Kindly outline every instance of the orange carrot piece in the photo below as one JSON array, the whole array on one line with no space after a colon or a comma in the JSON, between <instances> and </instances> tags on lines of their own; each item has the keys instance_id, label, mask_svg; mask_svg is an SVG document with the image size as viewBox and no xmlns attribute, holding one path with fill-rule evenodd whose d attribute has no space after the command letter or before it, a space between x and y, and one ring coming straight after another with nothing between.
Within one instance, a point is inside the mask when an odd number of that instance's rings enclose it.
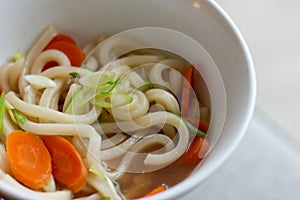
<instances>
[{"instance_id":1,"label":"orange carrot piece","mask_svg":"<svg viewBox=\"0 0 300 200\"><path fill-rule=\"evenodd\" d=\"M149 192L150 193L145 194L142 198L144 198L149 197L164 191L168 188L167 187L166 185L162 185L158 187Z\"/></svg>"},{"instance_id":2,"label":"orange carrot piece","mask_svg":"<svg viewBox=\"0 0 300 200\"><path fill-rule=\"evenodd\" d=\"M63 41L71 43L76 44L75 40L70 36L65 34L59 34L57 35L50 41L48 45L50 45L52 43L60 41Z\"/></svg>"},{"instance_id":3,"label":"orange carrot piece","mask_svg":"<svg viewBox=\"0 0 300 200\"><path fill-rule=\"evenodd\" d=\"M49 43L45 49L45 50L48 49L49 45L51 45L53 43L57 42L62 41L74 44L75 45L77 45L75 41L71 36L63 34L59 34L55 36ZM53 61L46 63L47 64L43 67L42 71L44 71L48 69L58 65L58 63L54 61Z\"/></svg>"},{"instance_id":4,"label":"orange carrot piece","mask_svg":"<svg viewBox=\"0 0 300 200\"><path fill-rule=\"evenodd\" d=\"M51 158L49 153L43 142L39 136L32 134L34 133L24 132L20 130L16 130L8 135L6 143L7 154L8 158L11 168L13 174L16 179L28 187L35 190L39 190L49 182L52 173Z\"/></svg>"},{"instance_id":5,"label":"orange carrot piece","mask_svg":"<svg viewBox=\"0 0 300 200\"><path fill-rule=\"evenodd\" d=\"M181 99L181 114L183 117L187 116L189 110L190 100L191 93L192 89L192 85L194 73L194 68L195 67L191 66L185 71L184 76L183 85Z\"/></svg>"},{"instance_id":6,"label":"orange carrot piece","mask_svg":"<svg viewBox=\"0 0 300 200\"><path fill-rule=\"evenodd\" d=\"M70 60L72 66L80 66L84 60L85 59L85 55L83 51L80 47L75 44L69 42L63 41L59 41L51 43L50 43L45 50L53 49L61 51L67 55L67 56Z\"/></svg>"},{"instance_id":7,"label":"orange carrot piece","mask_svg":"<svg viewBox=\"0 0 300 200\"><path fill-rule=\"evenodd\" d=\"M88 172L81 157L72 144L66 139L62 137L58 136L43 136L42 139L51 155L53 168L53 175L55 180L69 189L75 193L81 190L85 184L87 178Z\"/></svg>"},{"instance_id":8,"label":"orange carrot piece","mask_svg":"<svg viewBox=\"0 0 300 200\"><path fill-rule=\"evenodd\" d=\"M189 164L187 163L193 164L201 161L208 148L208 143L207 139L199 136L195 136L195 137L191 143L188 150L179 158L178 162L182 164ZM198 121L187 118L186 120L192 124L200 130L204 132L207 132L208 128L208 126L207 122L203 121Z\"/></svg>"},{"instance_id":9,"label":"orange carrot piece","mask_svg":"<svg viewBox=\"0 0 300 200\"><path fill-rule=\"evenodd\" d=\"M201 149L204 138L197 136L193 139L193 140L189 147L189 149L179 158L178 162L181 164L194 164L200 162L202 158L199 157L199 153Z\"/></svg>"}]
</instances>

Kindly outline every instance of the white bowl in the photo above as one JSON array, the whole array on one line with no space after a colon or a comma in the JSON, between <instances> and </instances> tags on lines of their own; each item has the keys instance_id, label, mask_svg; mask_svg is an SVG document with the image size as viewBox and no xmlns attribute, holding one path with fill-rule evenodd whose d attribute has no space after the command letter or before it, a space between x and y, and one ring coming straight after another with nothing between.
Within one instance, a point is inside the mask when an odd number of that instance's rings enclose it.
<instances>
[{"instance_id":1,"label":"white bowl","mask_svg":"<svg viewBox=\"0 0 300 200\"><path fill-rule=\"evenodd\" d=\"M50 24L56 25L61 32L71 34L83 45L100 34L114 34L131 28L151 26L168 28L179 31L189 36L201 44L217 66L225 87L226 98L225 102L226 110L224 122L219 139L212 150L190 177L163 193L148 199L174 199L186 193L200 184L221 166L233 151L241 139L246 129L252 114L255 102L255 75L252 60L246 44L241 34L232 21L219 5L213 1L173 0L158 1L154 0L142 1L136 0L126 1L112 0L108 1L102 0L54 0L34 1L36 0L20 1L13 0L5 2L1 1L0 12L1 35L0 40L0 63L5 62L15 51L27 52L30 47L45 27ZM0 177L0 193L17 198L28 198L17 189L3 182Z\"/></svg>"}]
</instances>

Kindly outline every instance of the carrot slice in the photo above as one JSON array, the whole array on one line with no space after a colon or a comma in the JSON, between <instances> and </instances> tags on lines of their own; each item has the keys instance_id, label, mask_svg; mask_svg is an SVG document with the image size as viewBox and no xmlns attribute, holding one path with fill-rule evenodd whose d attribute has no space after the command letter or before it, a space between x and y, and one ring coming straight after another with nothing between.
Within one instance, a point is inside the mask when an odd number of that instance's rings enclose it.
<instances>
[{"instance_id":1,"label":"carrot slice","mask_svg":"<svg viewBox=\"0 0 300 200\"><path fill-rule=\"evenodd\" d=\"M149 197L164 191L168 188L167 187L166 185L162 185L158 187L149 192L150 193L145 194L142 198L144 198Z\"/></svg>"},{"instance_id":2,"label":"carrot slice","mask_svg":"<svg viewBox=\"0 0 300 200\"><path fill-rule=\"evenodd\" d=\"M42 139L51 155L53 168L53 175L56 181L65 186L71 190L75 193L81 190L84 185L85 185L88 173L87 168L86 168L82 159L79 154L71 143L66 139L62 137L58 136L43 136Z\"/></svg>"},{"instance_id":3,"label":"carrot slice","mask_svg":"<svg viewBox=\"0 0 300 200\"><path fill-rule=\"evenodd\" d=\"M32 134L34 133L24 132L20 130L16 130L8 135L6 143L7 153L12 172L15 178L26 186L35 190L39 190L49 182L52 173L51 158L49 153L43 142L39 136Z\"/></svg>"},{"instance_id":4,"label":"carrot slice","mask_svg":"<svg viewBox=\"0 0 300 200\"><path fill-rule=\"evenodd\" d=\"M191 66L185 71L184 76L183 85L181 99L181 114L183 117L187 116L189 109L190 102L190 98L191 94L193 81L194 71L194 66Z\"/></svg>"},{"instance_id":5,"label":"carrot slice","mask_svg":"<svg viewBox=\"0 0 300 200\"><path fill-rule=\"evenodd\" d=\"M191 143L188 150L179 158L178 162L182 164L194 164L200 162L207 151L209 145L207 139L199 136L196 136ZM204 132L207 132L208 128L208 126L207 122L203 121L198 121L187 118L186 120L188 121L200 130Z\"/></svg>"},{"instance_id":6,"label":"carrot slice","mask_svg":"<svg viewBox=\"0 0 300 200\"><path fill-rule=\"evenodd\" d=\"M63 41L75 44L77 43L75 41L71 36L63 34L59 34L57 35L50 41L48 45L50 45L52 43L60 41Z\"/></svg>"},{"instance_id":7,"label":"carrot slice","mask_svg":"<svg viewBox=\"0 0 300 200\"><path fill-rule=\"evenodd\" d=\"M69 42L63 41L58 41L56 42L50 43L46 48L45 50L53 49L61 51L66 54L66 55L70 60L72 66L80 66L84 60L85 59L85 55L83 51L80 47L75 44Z\"/></svg>"},{"instance_id":8,"label":"carrot slice","mask_svg":"<svg viewBox=\"0 0 300 200\"><path fill-rule=\"evenodd\" d=\"M59 65L57 62L53 61L46 63L43 68L42 71L42 72L48 69Z\"/></svg>"}]
</instances>

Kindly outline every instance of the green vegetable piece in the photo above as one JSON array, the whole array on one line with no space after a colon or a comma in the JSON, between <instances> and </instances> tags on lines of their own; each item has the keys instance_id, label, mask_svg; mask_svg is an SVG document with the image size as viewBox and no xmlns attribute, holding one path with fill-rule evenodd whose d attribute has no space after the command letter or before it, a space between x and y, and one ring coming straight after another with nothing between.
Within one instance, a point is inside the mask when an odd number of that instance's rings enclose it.
<instances>
[{"instance_id":1,"label":"green vegetable piece","mask_svg":"<svg viewBox=\"0 0 300 200\"><path fill-rule=\"evenodd\" d=\"M75 72L73 72L69 73L70 76L74 78L80 78L80 77L79 73Z\"/></svg>"},{"instance_id":2,"label":"green vegetable piece","mask_svg":"<svg viewBox=\"0 0 300 200\"><path fill-rule=\"evenodd\" d=\"M107 196L103 197L99 200L110 200L111 198Z\"/></svg>"},{"instance_id":3,"label":"green vegetable piece","mask_svg":"<svg viewBox=\"0 0 300 200\"><path fill-rule=\"evenodd\" d=\"M15 52L13 55L13 61L15 62L20 59L25 57L25 55L18 52Z\"/></svg>"},{"instance_id":4,"label":"green vegetable piece","mask_svg":"<svg viewBox=\"0 0 300 200\"><path fill-rule=\"evenodd\" d=\"M145 93L147 91L153 88L153 85L150 81L146 80L145 80L143 85L140 87L139 86L139 90Z\"/></svg>"},{"instance_id":5,"label":"green vegetable piece","mask_svg":"<svg viewBox=\"0 0 300 200\"><path fill-rule=\"evenodd\" d=\"M106 177L93 165L89 168L89 172L91 172L99 177L105 181L106 181Z\"/></svg>"},{"instance_id":6,"label":"green vegetable piece","mask_svg":"<svg viewBox=\"0 0 300 200\"><path fill-rule=\"evenodd\" d=\"M5 108L5 92L3 91L0 97L0 133L2 133L3 128L4 124L4 120Z\"/></svg>"},{"instance_id":7,"label":"green vegetable piece","mask_svg":"<svg viewBox=\"0 0 300 200\"><path fill-rule=\"evenodd\" d=\"M26 117L23 115L24 114L19 111L15 109L12 109L12 112L15 118L18 123L23 124L26 122Z\"/></svg>"},{"instance_id":8,"label":"green vegetable piece","mask_svg":"<svg viewBox=\"0 0 300 200\"><path fill-rule=\"evenodd\" d=\"M169 112L175 115L180 118L181 118L181 119L186 125L189 130L189 131L198 136L205 138L207 135L206 133L200 130L196 127L194 126L180 115L171 111L166 111Z\"/></svg>"},{"instance_id":9,"label":"green vegetable piece","mask_svg":"<svg viewBox=\"0 0 300 200\"><path fill-rule=\"evenodd\" d=\"M106 83L110 84L100 92L100 94L104 94L105 95L109 93L119 84L120 80L119 78L118 80L114 81L110 81Z\"/></svg>"},{"instance_id":10,"label":"green vegetable piece","mask_svg":"<svg viewBox=\"0 0 300 200\"><path fill-rule=\"evenodd\" d=\"M93 102L92 103L97 106L100 107L106 108L110 108L122 106L130 103L133 101L133 97L125 94L115 93L114 94L104 95L100 95L96 96Z\"/></svg>"}]
</instances>

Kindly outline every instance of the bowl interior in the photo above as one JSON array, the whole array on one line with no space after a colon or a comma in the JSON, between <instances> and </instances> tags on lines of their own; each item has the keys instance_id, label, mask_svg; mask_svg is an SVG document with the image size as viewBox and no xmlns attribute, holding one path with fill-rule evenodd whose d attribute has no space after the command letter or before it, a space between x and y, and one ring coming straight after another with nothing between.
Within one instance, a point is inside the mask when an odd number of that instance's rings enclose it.
<instances>
[{"instance_id":1,"label":"bowl interior","mask_svg":"<svg viewBox=\"0 0 300 200\"><path fill-rule=\"evenodd\" d=\"M189 36L201 44L217 66L225 88L226 99L218 104L226 107L225 119L221 134L217 144L190 178L167 191L156 198L163 199L171 199L177 197L201 182L216 170L227 158L241 139L251 116L255 99L255 78L252 61L246 45L238 30L226 14L216 3L209 1L200 1L184 0L171 0L157 1L153 0L143 1L136 0L126 1L113 0L109 1L101 0L88 0L84 1L76 0L47 0L37 3L33 0L21 1L11 0L0 6L0 22L2 29L0 41L0 64L4 62L16 51L26 53L40 33L47 25L54 24L63 32L74 36L82 45L94 39L100 34L107 34L111 35L131 28L151 26L168 28L179 31ZM22 197L22 194L15 191L12 195ZM0 189L5 191L5 185ZM213 88L210 92L214 93Z\"/></svg>"}]
</instances>

